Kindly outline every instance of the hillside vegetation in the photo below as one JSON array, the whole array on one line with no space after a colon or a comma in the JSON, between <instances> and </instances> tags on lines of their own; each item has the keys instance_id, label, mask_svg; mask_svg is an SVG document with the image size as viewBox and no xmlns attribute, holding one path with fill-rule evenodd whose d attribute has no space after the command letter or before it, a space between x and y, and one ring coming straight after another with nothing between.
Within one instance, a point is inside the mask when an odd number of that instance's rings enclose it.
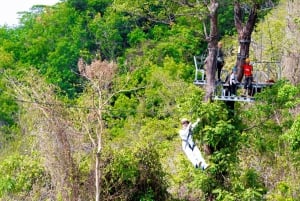
<instances>
[{"instance_id":1,"label":"hillside vegetation","mask_svg":"<svg viewBox=\"0 0 300 201\"><path fill-rule=\"evenodd\" d=\"M222 101L204 102L205 89L193 85L195 70L193 56L203 54L208 50L204 29L209 27L207 6L201 1L134 0L128 1L114 0L64 0L53 6L36 5L28 12L23 12L19 27L0 26L0 201L26 200L87 201L91 200L166 201L192 201L196 200L223 201L289 201L300 200L299 168L300 138L299 35L300 25L299 2L290 0L272 1L261 1L261 8L251 43L250 57L253 62L270 61L281 65L272 65L269 71L276 83L255 96L256 101L250 103L236 102L234 112ZM238 49L238 44L233 15L233 1L222 0L218 12L219 39L223 42L226 59L225 69L230 71L234 65ZM181 141L179 137L180 121L184 117L193 121L200 120L193 137L210 166L206 171L195 169L181 150ZM249 7L254 1L240 1L244 5L245 17Z\"/></svg>"}]
</instances>

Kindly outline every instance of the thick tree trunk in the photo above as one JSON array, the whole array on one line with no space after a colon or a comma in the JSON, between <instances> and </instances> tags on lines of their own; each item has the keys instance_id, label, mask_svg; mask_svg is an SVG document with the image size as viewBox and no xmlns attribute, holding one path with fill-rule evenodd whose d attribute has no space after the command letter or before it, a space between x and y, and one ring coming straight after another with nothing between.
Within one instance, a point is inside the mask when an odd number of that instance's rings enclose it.
<instances>
[{"instance_id":1,"label":"thick tree trunk","mask_svg":"<svg viewBox=\"0 0 300 201\"><path fill-rule=\"evenodd\" d=\"M237 58L236 65L238 69L237 78L238 76L238 81L241 81L243 77L243 72L242 65L244 64L245 58L249 57L249 49L251 41L251 36L252 32L253 32L257 17L257 12L258 4L254 4L250 12L246 23L244 25L243 22L243 14L242 9L239 3L235 1L234 11L234 15L235 25L238 33L239 47Z\"/></svg>"},{"instance_id":2,"label":"thick tree trunk","mask_svg":"<svg viewBox=\"0 0 300 201\"><path fill-rule=\"evenodd\" d=\"M208 102L212 100L212 96L214 92L215 86L215 77L217 66L217 54L218 32L218 27L217 12L219 5L217 1L215 0L210 0L210 4L208 7L210 14L210 34L208 38L207 36L208 46L208 55L206 59L207 63L206 64L206 90L205 101ZM214 197L212 193L209 193L208 197L207 198L208 201L213 201ZM207 147L206 148L206 151L210 153L212 152L209 145L208 144L203 146Z\"/></svg>"},{"instance_id":3,"label":"thick tree trunk","mask_svg":"<svg viewBox=\"0 0 300 201\"><path fill-rule=\"evenodd\" d=\"M207 61L206 66L206 79L207 83L206 86L206 90L205 101L211 101L215 86L215 77L217 61L217 44L218 40L217 17L217 10L219 5L217 1L215 0L211 0L209 5L208 8L210 12L210 34L208 38L207 36L208 46L208 56L206 60Z\"/></svg>"},{"instance_id":4,"label":"thick tree trunk","mask_svg":"<svg viewBox=\"0 0 300 201\"><path fill-rule=\"evenodd\" d=\"M286 18L287 22L287 25L285 30L286 34L286 40L290 42L284 44L289 48L285 49L284 54L282 58L282 76L290 81L292 82L290 83L296 84L300 83L300 59L299 52L300 40L299 36L300 32L299 30L299 26L295 21L295 16L299 16L300 14L300 2L298 1L288 1L286 6L288 14Z\"/></svg>"}]
</instances>

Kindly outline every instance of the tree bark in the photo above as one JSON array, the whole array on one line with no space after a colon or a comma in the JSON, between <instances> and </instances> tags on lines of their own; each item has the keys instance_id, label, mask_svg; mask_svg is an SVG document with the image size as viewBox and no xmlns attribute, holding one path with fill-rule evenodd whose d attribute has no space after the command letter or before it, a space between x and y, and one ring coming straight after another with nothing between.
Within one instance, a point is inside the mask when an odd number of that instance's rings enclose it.
<instances>
[{"instance_id":1,"label":"tree bark","mask_svg":"<svg viewBox=\"0 0 300 201\"><path fill-rule=\"evenodd\" d=\"M243 14L242 9L239 3L235 1L234 10L234 18L235 24L238 34L239 46L236 64L238 71L237 75L238 81L241 81L243 77L243 72L242 65L244 64L245 58L249 57L249 49L251 41L251 35L254 29L255 24L257 19L257 14L258 4L254 4L251 10L250 11L248 18L245 24L243 22Z\"/></svg>"},{"instance_id":2,"label":"tree bark","mask_svg":"<svg viewBox=\"0 0 300 201\"><path fill-rule=\"evenodd\" d=\"M95 163L95 182L96 194L95 201L100 201L101 180L101 173L100 164L102 149L102 135L104 131L104 124L102 116L102 108L100 107L97 111L97 120L100 126L99 131L98 133L97 131L97 145ZM102 94L100 90L99 94L101 98L102 96ZM102 104L102 99L101 102Z\"/></svg>"},{"instance_id":3,"label":"tree bark","mask_svg":"<svg viewBox=\"0 0 300 201\"><path fill-rule=\"evenodd\" d=\"M209 13L210 21L210 34L207 38L208 44L208 55L206 59L206 82L207 80L206 86L206 90L205 101L207 102L211 101L215 86L215 77L217 61L217 52L218 34L217 23L218 25L217 16L217 12L219 5L217 1L215 0L211 0L209 5L208 7L210 14Z\"/></svg>"},{"instance_id":4,"label":"tree bark","mask_svg":"<svg viewBox=\"0 0 300 201\"><path fill-rule=\"evenodd\" d=\"M295 22L295 16L299 16L300 2L298 1L289 1L286 3L286 7L288 15L287 14L286 20L287 25L285 30L286 34L286 41L288 41L285 45L288 47L284 50L284 54L282 58L282 76L287 79L293 84L297 84L300 83L300 60L299 51L300 41L299 36L300 32L299 30L299 26L300 25Z\"/></svg>"}]
</instances>

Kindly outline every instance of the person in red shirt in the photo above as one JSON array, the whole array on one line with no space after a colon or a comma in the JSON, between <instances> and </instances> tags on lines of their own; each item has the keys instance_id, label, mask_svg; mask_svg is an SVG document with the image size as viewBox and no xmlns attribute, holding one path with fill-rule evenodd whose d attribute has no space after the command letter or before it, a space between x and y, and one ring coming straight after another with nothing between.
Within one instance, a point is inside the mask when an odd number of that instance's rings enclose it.
<instances>
[{"instance_id":1,"label":"person in red shirt","mask_svg":"<svg viewBox=\"0 0 300 201\"><path fill-rule=\"evenodd\" d=\"M248 58L247 57L243 66L244 78L244 95L248 96L249 95L250 95L251 97L252 93L249 94L249 92L251 92L252 88L253 77L252 70L253 72L253 67L250 63L250 59Z\"/></svg>"}]
</instances>

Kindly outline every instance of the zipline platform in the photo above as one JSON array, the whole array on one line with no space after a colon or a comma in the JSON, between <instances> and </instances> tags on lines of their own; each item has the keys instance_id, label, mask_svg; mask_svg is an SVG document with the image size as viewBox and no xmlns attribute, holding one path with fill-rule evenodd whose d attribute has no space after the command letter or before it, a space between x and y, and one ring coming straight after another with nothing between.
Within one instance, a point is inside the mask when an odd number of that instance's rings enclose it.
<instances>
[{"instance_id":1,"label":"zipline platform","mask_svg":"<svg viewBox=\"0 0 300 201\"><path fill-rule=\"evenodd\" d=\"M212 96L213 100L229 101L233 101L248 102L253 102L255 101L254 97L250 97L236 96L213 96L213 98Z\"/></svg>"},{"instance_id":2,"label":"zipline platform","mask_svg":"<svg viewBox=\"0 0 300 201\"><path fill-rule=\"evenodd\" d=\"M229 86L228 82L222 81L220 82L216 81L215 86L214 93L212 98L213 100L230 101L251 102L255 102L254 94L261 92L264 88L272 86L274 84L274 80L270 80L270 75L279 79L280 79L281 75L281 70L278 62L256 62L252 64L257 70L254 71L253 76L252 88L249 94L253 96L240 96L235 94L230 94ZM194 84L198 86L205 86L207 83L205 79L205 71L204 67L205 63L205 56L194 56L195 71L195 75ZM224 81L229 76L229 72L222 69L221 76ZM240 83L236 84L236 90L244 88L244 79ZM276 65L275 73L271 71L275 69L270 65ZM267 71L259 70L260 69L265 69L266 67Z\"/></svg>"},{"instance_id":3,"label":"zipline platform","mask_svg":"<svg viewBox=\"0 0 300 201\"><path fill-rule=\"evenodd\" d=\"M253 102L255 101L255 97L252 97L256 94L260 92L263 88L268 87L273 85L273 83L252 83L252 88L250 92L251 95L252 93L252 96L246 96L235 94L230 94L229 85L226 83L222 82L218 82L215 86L214 94L212 98L213 100L230 101L249 102ZM236 85L236 90L245 88L243 83L239 83L237 84Z\"/></svg>"}]
</instances>

